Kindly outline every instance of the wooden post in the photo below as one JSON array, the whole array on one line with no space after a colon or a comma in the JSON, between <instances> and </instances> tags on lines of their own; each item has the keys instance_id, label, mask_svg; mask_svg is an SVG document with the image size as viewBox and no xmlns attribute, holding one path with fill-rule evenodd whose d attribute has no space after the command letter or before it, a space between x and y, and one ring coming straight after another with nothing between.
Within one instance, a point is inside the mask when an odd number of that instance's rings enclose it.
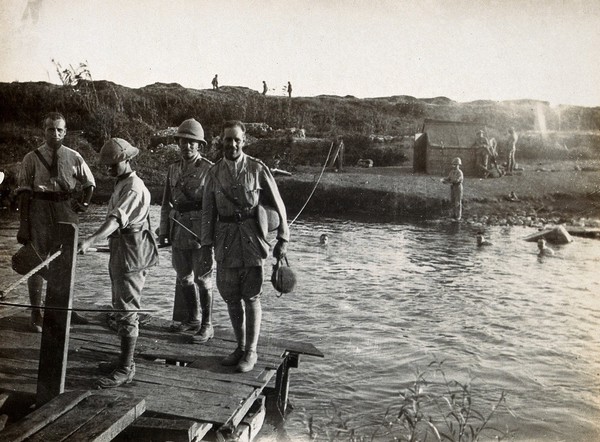
<instances>
[{"instance_id":1,"label":"wooden post","mask_svg":"<svg viewBox=\"0 0 600 442\"><path fill-rule=\"evenodd\" d=\"M275 384L276 394L276 406L280 413L282 420L285 419L288 405L289 389L289 384L290 380L289 375L289 368L298 368L299 354L295 353L288 353L277 371Z\"/></svg>"},{"instance_id":2,"label":"wooden post","mask_svg":"<svg viewBox=\"0 0 600 442\"><path fill-rule=\"evenodd\" d=\"M44 314L43 329L40 351L36 402L38 407L64 392L69 342L69 333L73 295L73 291L78 235L78 230L76 224L66 223L59 223L57 243L62 245L62 254L56 259L50 263L47 282L46 301L46 307L60 308L66 310L57 310L47 309Z\"/></svg>"}]
</instances>

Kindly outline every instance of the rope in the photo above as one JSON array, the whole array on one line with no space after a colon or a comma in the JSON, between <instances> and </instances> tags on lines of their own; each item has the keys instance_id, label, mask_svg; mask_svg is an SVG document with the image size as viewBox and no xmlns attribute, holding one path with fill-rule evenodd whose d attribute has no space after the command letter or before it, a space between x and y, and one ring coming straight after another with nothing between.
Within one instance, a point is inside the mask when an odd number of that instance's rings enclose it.
<instances>
[{"instance_id":1,"label":"rope","mask_svg":"<svg viewBox=\"0 0 600 442\"><path fill-rule=\"evenodd\" d=\"M0 299L3 299L5 294L13 290L20 284L36 273L55 259L62 254L62 250L58 250L58 251L51 255L43 261L39 265L35 267L16 281L11 284L4 290L0 290Z\"/></svg>"},{"instance_id":2,"label":"rope","mask_svg":"<svg viewBox=\"0 0 600 442\"><path fill-rule=\"evenodd\" d=\"M291 222L288 224L290 228L298 218L309 202L313 195L320 181L327 166L332 150L334 146L334 142L332 142L326 159L324 163L318 179L317 180L311 192L306 201L300 210Z\"/></svg>"},{"instance_id":3,"label":"rope","mask_svg":"<svg viewBox=\"0 0 600 442\"><path fill-rule=\"evenodd\" d=\"M53 307L41 306L35 306L28 304L24 304L4 302L0 302L0 305L28 308L33 308L47 310L67 311L84 312L126 312L130 313L137 312L158 312L158 310L154 309L125 310L121 309L102 309L80 308Z\"/></svg>"}]
</instances>

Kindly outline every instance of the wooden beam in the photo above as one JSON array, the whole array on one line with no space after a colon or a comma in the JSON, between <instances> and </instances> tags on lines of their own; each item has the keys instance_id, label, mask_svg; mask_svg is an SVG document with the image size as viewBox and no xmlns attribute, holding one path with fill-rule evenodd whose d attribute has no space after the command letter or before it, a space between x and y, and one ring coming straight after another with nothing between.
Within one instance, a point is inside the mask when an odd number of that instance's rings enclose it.
<instances>
[{"instance_id":1,"label":"wooden beam","mask_svg":"<svg viewBox=\"0 0 600 442\"><path fill-rule=\"evenodd\" d=\"M73 408L84 399L91 395L91 391L85 391L78 390L65 393L55 398L17 422L11 425L4 430L0 432L0 439L4 442L19 442L24 440L33 434L57 419L63 414Z\"/></svg>"},{"instance_id":2,"label":"wooden beam","mask_svg":"<svg viewBox=\"0 0 600 442\"><path fill-rule=\"evenodd\" d=\"M77 432L70 436L68 442L110 442L128 426L144 413L146 409L145 400L138 397L122 397L117 399L108 407L101 412L93 419L78 429Z\"/></svg>"},{"instance_id":3,"label":"wooden beam","mask_svg":"<svg viewBox=\"0 0 600 442\"><path fill-rule=\"evenodd\" d=\"M177 442L185 442L200 441L213 426L212 423L201 422L185 419L173 419L149 417L141 416L123 432L126 440L129 435L130 440L161 440Z\"/></svg>"},{"instance_id":4,"label":"wooden beam","mask_svg":"<svg viewBox=\"0 0 600 442\"><path fill-rule=\"evenodd\" d=\"M78 234L77 225L69 223L59 223L57 243L62 246L62 254L50 264L48 275L46 299L46 307L51 307L68 310L55 310L47 309L44 314L43 331L40 350L37 393L36 402L40 406L64 392L64 386L66 373L71 312L73 297L73 290Z\"/></svg>"}]
</instances>

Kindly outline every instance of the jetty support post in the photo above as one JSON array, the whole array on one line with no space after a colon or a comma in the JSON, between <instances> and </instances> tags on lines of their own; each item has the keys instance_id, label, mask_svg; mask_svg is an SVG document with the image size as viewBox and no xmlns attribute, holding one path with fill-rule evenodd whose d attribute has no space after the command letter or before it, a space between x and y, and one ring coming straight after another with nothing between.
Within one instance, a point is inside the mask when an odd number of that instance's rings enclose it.
<instances>
[{"instance_id":1,"label":"jetty support post","mask_svg":"<svg viewBox=\"0 0 600 442\"><path fill-rule=\"evenodd\" d=\"M46 309L44 314L43 329L40 350L36 402L38 407L64 392L69 342L69 333L73 296L73 292L78 236L78 229L76 225L71 223L59 223L56 243L62 245L62 252L60 256L49 264L45 306L57 309Z\"/></svg>"},{"instance_id":2,"label":"jetty support post","mask_svg":"<svg viewBox=\"0 0 600 442\"><path fill-rule=\"evenodd\" d=\"M283 420L286 416L288 405L290 377L289 368L297 368L299 365L299 354L294 352L288 352L282 363L279 367L277 371L275 385L275 406L278 411L279 417Z\"/></svg>"}]
</instances>

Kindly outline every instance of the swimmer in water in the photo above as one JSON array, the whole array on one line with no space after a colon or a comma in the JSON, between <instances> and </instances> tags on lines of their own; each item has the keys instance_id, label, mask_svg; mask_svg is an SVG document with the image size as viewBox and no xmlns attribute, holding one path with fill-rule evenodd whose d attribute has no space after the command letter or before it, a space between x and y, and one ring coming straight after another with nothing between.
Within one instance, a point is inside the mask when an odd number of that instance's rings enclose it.
<instances>
[{"instance_id":1,"label":"swimmer in water","mask_svg":"<svg viewBox=\"0 0 600 442\"><path fill-rule=\"evenodd\" d=\"M320 245L327 245L328 243L328 235L326 234L321 234L320 239Z\"/></svg>"},{"instance_id":2,"label":"swimmer in water","mask_svg":"<svg viewBox=\"0 0 600 442\"><path fill-rule=\"evenodd\" d=\"M476 239L477 237L477 245L478 247L485 246L489 246L493 244L491 242L486 240L483 235L482 233L478 233Z\"/></svg>"},{"instance_id":3,"label":"swimmer in water","mask_svg":"<svg viewBox=\"0 0 600 442\"><path fill-rule=\"evenodd\" d=\"M539 251L538 255L539 257L546 256L554 256L555 253L554 250L547 246L546 243L545 239L541 238L537 241Z\"/></svg>"}]
</instances>

